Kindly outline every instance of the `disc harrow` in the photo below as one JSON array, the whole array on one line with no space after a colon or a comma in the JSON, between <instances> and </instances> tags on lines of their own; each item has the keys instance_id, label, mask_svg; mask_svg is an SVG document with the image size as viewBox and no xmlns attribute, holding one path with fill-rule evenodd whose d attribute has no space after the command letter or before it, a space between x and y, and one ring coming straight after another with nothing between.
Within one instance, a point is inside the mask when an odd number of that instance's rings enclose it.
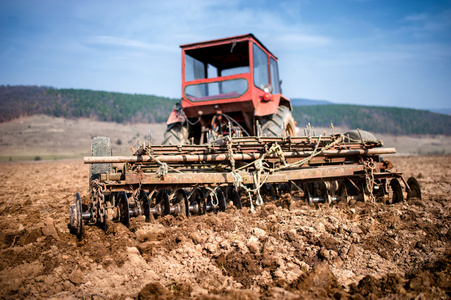
<instances>
[{"instance_id":1,"label":"disc harrow","mask_svg":"<svg viewBox=\"0 0 451 300\"><path fill-rule=\"evenodd\" d=\"M383 159L382 155L396 153L395 148L385 148L381 141L368 141L352 139L340 134L326 136L284 137L222 137L203 145L159 145L143 144L130 156L112 156L109 138L97 137L93 143L93 156L84 158L85 164L90 164L90 199L84 212L79 192L75 196L75 200L70 209L70 230L80 238L85 224L104 226L107 219L129 226L131 218L143 216L147 222L168 215L183 215L187 217L226 211L227 206L232 205L237 209L242 209L242 198L246 197L251 210L264 203L263 199L270 201L286 193L297 192L296 196L310 205L354 200L371 201L381 198L390 204L414 197L421 199L421 191L417 180L412 177L406 181L400 172L395 171L391 163Z\"/></svg>"}]
</instances>

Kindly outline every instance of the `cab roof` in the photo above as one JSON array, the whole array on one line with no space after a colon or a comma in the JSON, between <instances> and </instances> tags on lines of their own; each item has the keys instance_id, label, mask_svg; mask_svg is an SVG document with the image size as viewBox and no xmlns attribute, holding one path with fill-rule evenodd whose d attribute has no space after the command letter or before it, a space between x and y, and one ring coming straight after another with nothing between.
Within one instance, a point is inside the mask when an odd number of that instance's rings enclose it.
<instances>
[{"instance_id":1,"label":"cab roof","mask_svg":"<svg viewBox=\"0 0 451 300\"><path fill-rule=\"evenodd\" d=\"M208 47L237 42L241 42L246 40L250 40L261 46L264 49L272 56L276 59L278 58L268 50L253 34L249 33L250 34L241 35L230 37L219 39L211 40L202 42L180 45L180 47L184 50L188 50L192 49Z\"/></svg>"}]
</instances>

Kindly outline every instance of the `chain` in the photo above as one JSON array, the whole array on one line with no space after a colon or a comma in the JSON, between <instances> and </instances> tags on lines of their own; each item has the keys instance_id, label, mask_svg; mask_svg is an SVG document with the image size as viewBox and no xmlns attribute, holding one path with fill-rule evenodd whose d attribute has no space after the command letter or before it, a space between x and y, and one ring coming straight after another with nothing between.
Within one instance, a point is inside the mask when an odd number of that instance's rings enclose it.
<instances>
[{"instance_id":1,"label":"chain","mask_svg":"<svg viewBox=\"0 0 451 300\"><path fill-rule=\"evenodd\" d=\"M91 181L91 204L92 220L94 223L101 222L99 223L104 223L105 217L105 203L104 192L106 191L106 187L105 183L101 183L98 179L94 179L96 180Z\"/></svg>"},{"instance_id":2,"label":"chain","mask_svg":"<svg viewBox=\"0 0 451 300\"><path fill-rule=\"evenodd\" d=\"M366 187L369 192L370 200L373 204L375 202L375 198L373 193L374 185L374 171L376 167L376 166L372 158L370 158L362 163L364 163Z\"/></svg>"},{"instance_id":3,"label":"chain","mask_svg":"<svg viewBox=\"0 0 451 300\"><path fill-rule=\"evenodd\" d=\"M98 198L100 200L98 201L99 213L100 223L104 223L105 221L105 215L106 217L105 208L105 201L104 194L100 194Z\"/></svg>"},{"instance_id":4,"label":"chain","mask_svg":"<svg viewBox=\"0 0 451 300\"><path fill-rule=\"evenodd\" d=\"M268 172L265 173L265 178L261 181L262 174L267 167L264 162L265 158L275 152L279 157L284 164L286 164L282 149L277 143L273 144L269 150L261 157L253 162L239 168L237 169L239 170L243 169L252 165L253 164L256 170L253 174L254 184L255 188L251 189L242 184L242 178L235 167L235 161L233 157L233 153L231 140L230 137L227 141L228 154L229 158L232 168L232 174L234 177L234 186L237 190L241 187L248 193L252 212L255 212L253 203L252 194L257 194L256 205L263 205L263 200L260 193L261 188L267 179L270 173Z\"/></svg>"},{"instance_id":5,"label":"chain","mask_svg":"<svg viewBox=\"0 0 451 300\"><path fill-rule=\"evenodd\" d=\"M249 195L251 207L251 211L254 211L254 207L252 199L252 194L257 194L257 198L256 205L260 205L263 204L263 200L260 194L260 189L266 181L270 173L287 168L300 166L311 160L311 159L336 145L342 141L343 137L341 134L334 142L317 151L321 141L321 136L320 136L313 152L310 156L291 164L287 164L283 151L280 145L275 142L260 158L237 169L235 167L235 161L233 158L232 139L229 139L227 145L229 158L232 168L232 173L234 177L234 185L237 190L241 186ZM237 170L242 170L252 165L253 164L256 170L253 174L254 183L255 189L250 189L242 184L242 179L241 175L237 173ZM272 169L264 166L264 159L274 153L277 155L282 163L281 167ZM265 178L261 181L262 174L266 168Z\"/></svg>"},{"instance_id":6,"label":"chain","mask_svg":"<svg viewBox=\"0 0 451 300\"><path fill-rule=\"evenodd\" d=\"M232 168L232 172L235 173L235 160L233 156L232 144L232 140L229 135L228 137L227 135L226 142L228 153L228 157L230 161Z\"/></svg>"}]
</instances>

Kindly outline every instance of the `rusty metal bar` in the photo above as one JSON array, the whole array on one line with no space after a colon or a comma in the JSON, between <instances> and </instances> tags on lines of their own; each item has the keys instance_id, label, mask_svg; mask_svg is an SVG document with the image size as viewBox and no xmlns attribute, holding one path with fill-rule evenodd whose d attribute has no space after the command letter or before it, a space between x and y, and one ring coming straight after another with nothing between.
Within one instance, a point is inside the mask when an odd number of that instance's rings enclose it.
<instances>
[{"instance_id":1,"label":"rusty metal bar","mask_svg":"<svg viewBox=\"0 0 451 300\"><path fill-rule=\"evenodd\" d=\"M234 184L234 177L231 172L227 173L211 172L213 173L196 173L169 173L162 177L155 174L141 173L125 173L125 180L115 181L107 181L107 186L140 184L145 185L174 185L178 184L185 185L194 185L200 182L204 184ZM350 164L352 165L328 166L281 171L274 174L270 174L265 181L268 183L286 183L290 181L296 181L322 179L333 179L352 176L361 175L364 170L364 165ZM252 175L246 172L240 173L243 184L254 184L254 179ZM377 163L375 168L379 169L383 168L383 163ZM103 181L107 178L103 174L100 179Z\"/></svg>"},{"instance_id":2,"label":"rusty metal bar","mask_svg":"<svg viewBox=\"0 0 451 300\"><path fill-rule=\"evenodd\" d=\"M161 162L170 163L204 162L212 162L229 160L228 154L206 154L200 155L176 155L166 156L162 155L154 157ZM84 164L101 163L128 163L151 162L156 162L155 158L145 155L147 156L114 156L92 157L84 157ZM340 150L328 150L323 152L320 156L327 156L331 157L338 156L369 155L375 155L392 154L396 153L395 148L378 148L374 149L362 149ZM233 156L234 160L254 160L259 158L264 154L258 153L248 153L244 154L234 154ZM293 152L284 152L284 157L306 157L312 155L313 151ZM275 154L268 156L268 158L275 157L279 157Z\"/></svg>"}]
</instances>

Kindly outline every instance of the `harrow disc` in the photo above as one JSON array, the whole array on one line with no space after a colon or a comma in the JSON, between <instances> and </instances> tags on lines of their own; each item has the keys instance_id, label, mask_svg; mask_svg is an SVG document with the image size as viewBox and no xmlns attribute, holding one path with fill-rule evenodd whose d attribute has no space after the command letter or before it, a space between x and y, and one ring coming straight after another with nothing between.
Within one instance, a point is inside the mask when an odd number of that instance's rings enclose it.
<instances>
[{"instance_id":1,"label":"harrow disc","mask_svg":"<svg viewBox=\"0 0 451 300\"><path fill-rule=\"evenodd\" d=\"M418 182L414 177L410 177L407 181L410 191L408 192L407 199L413 198L417 198L421 200L422 198L421 194L421 190Z\"/></svg>"},{"instance_id":2,"label":"harrow disc","mask_svg":"<svg viewBox=\"0 0 451 300\"><path fill-rule=\"evenodd\" d=\"M339 195L340 202L341 201L348 203L349 201L348 193L346 188L345 184L341 184L338 189L338 190L337 194Z\"/></svg>"},{"instance_id":3,"label":"harrow disc","mask_svg":"<svg viewBox=\"0 0 451 300\"><path fill-rule=\"evenodd\" d=\"M390 185L392 189L393 193L392 198L392 203L396 203L401 202L404 200L402 189L402 188L398 179L395 178L390 181Z\"/></svg>"},{"instance_id":4,"label":"harrow disc","mask_svg":"<svg viewBox=\"0 0 451 300\"><path fill-rule=\"evenodd\" d=\"M218 200L218 210L222 212L224 212L226 209L227 204L225 198L224 194L220 188L217 188L215 192L216 192L216 196Z\"/></svg>"},{"instance_id":5,"label":"harrow disc","mask_svg":"<svg viewBox=\"0 0 451 300\"><path fill-rule=\"evenodd\" d=\"M307 201L309 206L312 206L314 204L313 199L313 198L309 192L307 190L306 195Z\"/></svg>"},{"instance_id":6,"label":"harrow disc","mask_svg":"<svg viewBox=\"0 0 451 300\"><path fill-rule=\"evenodd\" d=\"M146 219L146 222L150 222L151 221L150 206L150 202L145 191L141 190L139 196L140 202L142 203L142 207L144 215Z\"/></svg>"},{"instance_id":7,"label":"harrow disc","mask_svg":"<svg viewBox=\"0 0 451 300\"><path fill-rule=\"evenodd\" d=\"M180 212L186 216L187 217L189 217L190 213L189 212L189 207L188 198L185 190L183 189L178 189L175 193L175 204L180 206Z\"/></svg>"},{"instance_id":8,"label":"harrow disc","mask_svg":"<svg viewBox=\"0 0 451 300\"><path fill-rule=\"evenodd\" d=\"M129 227L130 221L130 211L129 202L126 193L123 191L121 191L118 196L118 217L119 221L127 227Z\"/></svg>"},{"instance_id":9,"label":"harrow disc","mask_svg":"<svg viewBox=\"0 0 451 300\"><path fill-rule=\"evenodd\" d=\"M199 188L195 188L192 193L189 199L190 205L190 206L195 207L197 207L197 211L195 208L192 212L197 213L197 215L202 215L206 213L206 201L203 193L201 189Z\"/></svg>"},{"instance_id":10,"label":"harrow disc","mask_svg":"<svg viewBox=\"0 0 451 300\"><path fill-rule=\"evenodd\" d=\"M165 190L159 190L157 195L156 198L156 205L160 205L160 206L162 209L162 216L165 216L170 214L170 203L167 191Z\"/></svg>"},{"instance_id":11,"label":"harrow disc","mask_svg":"<svg viewBox=\"0 0 451 300\"><path fill-rule=\"evenodd\" d=\"M278 197L280 197L285 194L287 193L291 193L291 184L283 183L282 184L278 184L277 189L278 193Z\"/></svg>"},{"instance_id":12,"label":"harrow disc","mask_svg":"<svg viewBox=\"0 0 451 300\"><path fill-rule=\"evenodd\" d=\"M228 187L227 192L227 199L228 201L232 201L233 205L238 209L242 209L242 204L240 195L234 187Z\"/></svg>"},{"instance_id":13,"label":"harrow disc","mask_svg":"<svg viewBox=\"0 0 451 300\"><path fill-rule=\"evenodd\" d=\"M270 197L270 200L273 201L276 199L276 187L271 183L265 183L267 184L263 184L260 190L261 195L264 195Z\"/></svg>"},{"instance_id":14,"label":"harrow disc","mask_svg":"<svg viewBox=\"0 0 451 300\"><path fill-rule=\"evenodd\" d=\"M70 210L70 229L71 233L75 234L78 238L80 238L82 234L82 225L83 221L82 214L82 207L81 198L78 192L75 195L75 197L74 204L71 205Z\"/></svg>"}]
</instances>

